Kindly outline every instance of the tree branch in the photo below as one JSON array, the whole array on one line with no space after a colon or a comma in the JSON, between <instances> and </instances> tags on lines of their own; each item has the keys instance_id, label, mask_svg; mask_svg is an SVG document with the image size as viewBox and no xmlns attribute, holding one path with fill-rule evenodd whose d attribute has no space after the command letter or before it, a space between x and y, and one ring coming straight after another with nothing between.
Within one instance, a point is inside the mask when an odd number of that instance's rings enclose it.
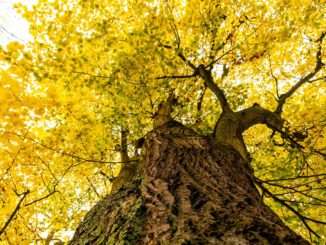
<instances>
[{"instance_id":1,"label":"tree branch","mask_svg":"<svg viewBox=\"0 0 326 245\"><path fill-rule=\"evenodd\" d=\"M239 111L236 113L240 122L239 132L243 132L253 126L257 124L264 124L275 131L280 133L283 138L289 142L295 147L301 150L306 148L305 147L292 138L288 133L283 131L283 125L284 121L278 113L263 108L258 104L254 104L252 107ZM324 153L319 150L314 149L313 152L326 158L326 153Z\"/></svg>"},{"instance_id":2,"label":"tree branch","mask_svg":"<svg viewBox=\"0 0 326 245\"><path fill-rule=\"evenodd\" d=\"M276 131L280 133L284 139L285 139L291 143L297 148L303 150L301 149L305 149L306 148L291 137L291 136L282 130L283 129L279 127L275 127L272 125L270 125L270 129L271 128ZM319 155L324 156L322 157L326 158L326 153L324 153L319 150L313 149L313 152L317 153Z\"/></svg>"},{"instance_id":3,"label":"tree branch","mask_svg":"<svg viewBox=\"0 0 326 245\"><path fill-rule=\"evenodd\" d=\"M167 99L167 100L161 102L158 106L158 108L153 117L153 127L154 129L165 124L173 119L171 115L173 105L175 105L176 101L177 101L173 92L170 92L169 96Z\"/></svg>"},{"instance_id":4,"label":"tree branch","mask_svg":"<svg viewBox=\"0 0 326 245\"><path fill-rule=\"evenodd\" d=\"M35 144L45 148L52 151L60 154L64 156L68 156L84 162L90 162L103 164L110 163L115 164L122 163L135 162L134 160L124 161L126 162L118 161L104 161L93 159L89 159L75 155L76 154L66 152L62 150L53 148L37 141L38 140L33 139L29 137L25 137L25 139L32 141ZM23 136L17 133L4 131L3 133L16 135L16 136L20 137L24 137Z\"/></svg>"},{"instance_id":5,"label":"tree branch","mask_svg":"<svg viewBox=\"0 0 326 245\"><path fill-rule=\"evenodd\" d=\"M207 86L217 97L221 105L223 113L224 112L233 112L229 105L229 104L223 92L215 83L212 77L211 70L208 70L204 67L206 66L202 64L197 67L199 68L195 69L198 71L198 75L203 78L204 81Z\"/></svg>"},{"instance_id":6,"label":"tree branch","mask_svg":"<svg viewBox=\"0 0 326 245\"><path fill-rule=\"evenodd\" d=\"M299 188L308 184L309 186L309 184L317 182L318 181L312 181L294 186L287 186L275 183L266 182L262 180L259 180L261 183L280 188L284 190L285 189L289 190L289 191L281 193L274 194L272 195L279 196L283 196L289 194L294 194L296 193L321 202L326 204L326 200L321 199L314 196L305 192L309 192L315 190L325 189L325 187L320 187L311 189L311 188L300 190L296 189Z\"/></svg>"},{"instance_id":7,"label":"tree branch","mask_svg":"<svg viewBox=\"0 0 326 245\"><path fill-rule=\"evenodd\" d=\"M157 80L162 79L176 79L189 78L197 76L194 74L191 75L176 75L166 76L156 77Z\"/></svg>"},{"instance_id":8,"label":"tree branch","mask_svg":"<svg viewBox=\"0 0 326 245\"><path fill-rule=\"evenodd\" d=\"M101 170L95 174L100 174L106 178L111 182L113 182L114 178L113 176L110 176L106 174L106 173Z\"/></svg>"},{"instance_id":9,"label":"tree branch","mask_svg":"<svg viewBox=\"0 0 326 245\"><path fill-rule=\"evenodd\" d=\"M181 60L185 62L192 70L196 71L197 67L188 60L186 58L180 51L181 50L177 49L179 50L177 54L178 57L182 59ZM162 44L158 45L167 49L170 49L171 51L172 47L172 46Z\"/></svg>"},{"instance_id":10,"label":"tree branch","mask_svg":"<svg viewBox=\"0 0 326 245\"><path fill-rule=\"evenodd\" d=\"M91 74L84 72L82 72L74 71L70 73L75 74L77 74L84 75L96 78L100 78L107 79L111 78L110 76L106 76L98 75Z\"/></svg>"},{"instance_id":11,"label":"tree branch","mask_svg":"<svg viewBox=\"0 0 326 245\"><path fill-rule=\"evenodd\" d=\"M0 236L2 235L13 219L19 210L21 205L23 201L30 192L29 190L26 191L20 195L22 195L22 197L19 201L16 207L3 227L0 231Z\"/></svg>"},{"instance_id":12,"label":"tree branch","mask_svg":"<svg viewBox=\"0 0 326 245\"><path fill-rule=\"evenodd\" d=\"M203 101L207 87L207 85L205 82L204 87L200 95L199 100L197 104L197 112L199 112L201 110Z\"/></svg>"},{"instance_id":13,"label":"tree branch","mask_svg":"<svg viewBox=\"0 0 326 245\"><path fill-rule=\"evenodd\" d=\"M120 141L121 143L119 151L120 151L120 161L124 163L129 161L128 148L128 139L127 139L129 132L127 129L121 129L120 136Z\"/></svg>"},{"instance_id":14,"label":"tree branch","mask_svg":"<svg viewBox=\"0 0 326 245\"><path fill-rule=\"evenodd\" d=\"M269 67L270 71L270 75L274 80L275 81L276 93L277 98L281 97L279 95L279 83L277 78L273 73L272 65L271 62L270 58L270 54L268 54Z\"/></svg>"},{"instance_id":15,"label":"tree branch","mask_svg":"<svg viewBox=\"0 0 326 245\"><path fill-rule=\"evenodd\" d=\"M310 80L309 83L316 82L314 81L324 80L326 83L326 76L318 78L317 78L313 80Z\"/></svg>"},{"instance_id":16,"label":"tree branch","mask_svg":"<svg viewBox=\"0 0 326 245\"><path fill-rule=\"evenodd\" d=\"M273 129L277 128L275 129L281 130L283 126L283 119L277 114L266 109L261 107L260 105L255 103L252 107L239 111L236 113L239 115L239 119L241 123L241 126L240 131L243 132L253 126L257 124L265 124L269 127Z\"/></svg>"},{"instance_id":17,"label":"tree branch","mask_svg":"<svg viewBox=\"0 0 326 245\"><path fill-rule=\"evenodd\" d=\"M311 72L308 74L304 76L296 83L295 83L289 91L285 93L280 95L277 108L276 107L275 113L280 114L282 113L283 107L287 99L295 93L301 86L307 82L317 74L325 65L322 61L322 53L321 55L322 43L324 38L326 34L326 32L323 32L320 37L320 38L316 40L316 43L318 43L318 49L316 55L316 64L313 72Z\"/></svg>"},{"instance_id":18,"label":"tree branch","mask_svg":"<svg viewBox=\"0 0 326 245\"><path fill-rule=\"evenodd\" d=\"M88 176L85 176L87 180L94 192L99 199L101 196L96 189L92 182L89 178Z\"/></svg>"},{"instance_id":19,"label":"tree branch","mask_svg":"<svg viewBox=\"0 0 326 245\"><path fill-rule=\"evenodd\" d=\"M180 48L180 44L181 42L179 32L174 21L173 11L172 10L168 1L167 0L165 5L168 10L168 14L170 15L169 18L170 16L169 20L170 18L170 24L173 30L176 40L178 49Z\"/></svg>"},{"instance_id":20,"label":"tree branch","mask_svg":"<svg viewBox=\"0 0 326 245\"><path fill-rule=\"evenodd\" d=\"M265 180L261 182L268 183L282 181L288 181L295 180L301 178L305 179L306 178L312 178L317 177L326 176L326 173L322 174L318 174L306 176L300 176L285 178L279 179L275 179Z\"/></svg>"},{"instance_id":21,"label":"tree branch","mask_svg":"<svg viewBox=\"0 0 326 245\"><path fill-rule=\"evenodd\" d=\"M25 207L29 206L33 204L43 200L49 197L55 193L58 192L58 191L54 189L53 191L52 191L48 194L44 196L33 201L26 204L25 203Z\"/></svg>"},{"instance_id":22,"label":"tree branch","mask_svg":"<svg viewBox=\"0 0 326 245\"><path fill-rule=\"evenodd\" d=\"M220 56L214 60L209 63L209 64L204 67L209 68L211 67L219 61L224 57L233 51L238 47L236 46L232 48L231 49L224 53Z\"/></svg>"},{"instance_id":23,"label":"tree branch","mask_svg":"<svg viewBox=\"0 0 326 245\"><path fill-rule=\"evenodd\" d=\"M307 221L311 221L317 223L326 225L326 222L320 221L321 220L316 220L305 216L301 214L295 209L290 205L283 200L277 197L266 188L264 187L262 182L259 179L255 178L255 182L262 190L265 193L275 201L283 205L284 206L296 215L302 222L308 230L310 232L316 236L316 237L321 238L309 225L307 222Z\"/></svg>"}]
</instances>

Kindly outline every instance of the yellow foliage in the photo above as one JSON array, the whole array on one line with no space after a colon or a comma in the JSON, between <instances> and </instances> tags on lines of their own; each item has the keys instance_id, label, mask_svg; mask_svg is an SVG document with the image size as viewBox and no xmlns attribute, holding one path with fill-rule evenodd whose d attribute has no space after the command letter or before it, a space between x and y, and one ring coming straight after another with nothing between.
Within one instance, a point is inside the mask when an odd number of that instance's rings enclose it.
<instances>
[{"instance_id":1,"label":"yellow foliage","mask_svg":"<svg viewBox=\"0 0 326 245\"><path fill-rule=\"evenodd\" d=\"M21 3L14 5L30 23L30 32L35 38L25 44L13 42L0 49L0 229L4 226L25 192L30 191L24 199L15 217L0 238L4 244L31 244L46 238L51 231L56 231L54 237L67 241L87 210L102 197L109 193L111 186L110 180L119 170L117 149L121 128L127 128L131 132L129 143L136 140L152 130L152 117L160 102L165 99L173 88L180 103L174 112L176 119L207 135L211 134L221 110L215 95L204 87L203 81L194 77L173 79L168 76L191 76L193 72L182 56L196 66L200 64L212 64L215 82L225 93L233 110L237 111L258 103L266 109L276 110L278 96L288 91L301 78L314 71L316 63L316 53L321 45L322 59L325 63L326 41L320 43L316 41L326 30L326 6L322 1L304 0L300 1L194 0L157 1L111 0L74 1L62 0L41 0L30 10ZM304 171L308 174L313 170L318 173L325 173L325 158L314 154L316 150L326 152L326 85L325 81L326 71L324 67L290 97L284 107L283 117L289 125L291 132L308 131L308 135L301 143L304 147L305 158L289 146L280 135L270 140L271 131L264 126L256 126L245 132L245 138L257 176L268 179L289 177ZM312 217L325 217L325 207L308 205L301 208ZM309 238L308 232L302 228L297 218L288 223L298 232ZM325 237L325 233L319 225L313 225L319 235ZM197 111L200 98L205 90L201 110ZM325 200L325 191L312 193ZM226 77L222 76L223 64L229 69ZM271 202L280 214L282 209ZM306 196L299 196L303 201L307 201Z\"/></svg>"}]
</instances>

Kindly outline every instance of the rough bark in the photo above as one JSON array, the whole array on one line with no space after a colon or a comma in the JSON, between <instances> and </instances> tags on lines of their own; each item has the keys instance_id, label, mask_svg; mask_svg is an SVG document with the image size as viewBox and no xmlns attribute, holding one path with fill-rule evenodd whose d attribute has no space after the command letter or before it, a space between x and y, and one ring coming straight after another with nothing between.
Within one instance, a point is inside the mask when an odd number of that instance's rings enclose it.
<instances>
[{"instance_id":1,"label":"rough bark","mask_svg":"<svg viewBox=\"0 0 326 245\"><path fill-rule=\"evenodd\" d=\"M302 237L296 234L286 226L272 210L264 204L252 180L252 173L247 163L236 150L211 138L198 135L191 130L174 121L170 121L154 130L146 139L142 151L142 157L140 161L141 172L117 191L101 200L86 216L78 228L70 244L196 244L309 244Z\"/></svg>"}]
</instances>

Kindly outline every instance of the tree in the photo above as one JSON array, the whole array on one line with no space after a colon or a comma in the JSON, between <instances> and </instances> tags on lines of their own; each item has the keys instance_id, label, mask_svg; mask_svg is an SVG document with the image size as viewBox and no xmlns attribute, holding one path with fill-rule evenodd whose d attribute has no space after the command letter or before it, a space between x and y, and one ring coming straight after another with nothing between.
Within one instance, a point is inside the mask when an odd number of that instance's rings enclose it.
<instances>
[{"instance_id":1,"label":"tree","mask_svg":"<svg viewBox=\"0 0 326 245\"><path fill-rule=\"evenodd\" d=\"M319 1L301 1L297 3L285 1L265 2L196 0L182 1L94 1L41 0L31 10L18 3L17 8L30 23L30 32L35 38L25 45L14 41L0 50L1 70L1 139L0 183L1 193L0 239L9 244L19 244L42 241L47 244L69 240L73 231L87 211L96 203L77 230L71 244L91 242L156 242L163 239L174 244L185 242L202 243L234 243L308 244L301 236L315 243L322 243L326 200L325 193L325 127L326 123L325 96L325 5ZM294 233L283 222L301 235Z\"/></svg>"}]
</instances>

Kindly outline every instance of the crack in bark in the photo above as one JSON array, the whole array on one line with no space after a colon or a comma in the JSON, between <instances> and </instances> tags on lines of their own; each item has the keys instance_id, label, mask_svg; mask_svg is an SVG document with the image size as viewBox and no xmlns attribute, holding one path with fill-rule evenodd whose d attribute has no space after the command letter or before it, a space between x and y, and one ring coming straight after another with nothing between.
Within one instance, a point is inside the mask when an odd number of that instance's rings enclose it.
<instances>
[{"instance_id":1,"label":"crack in bark","mask_svg":"<svg viewBox=\"0 0 326 245\"><path fill-rule=\"evenodd\" d=\"M286 227L274 212L264 204L251 178L251 174L240 155L233 148L206 137L200 136L180 124L168 123L159 127L146 138L142 152L142 178L134 180L122 186L119 191L106 197L87 214L83 222L78 228L73 239L69 244L159 244L163 243L169 244L308 244L306 241Z\"/></svg>"}]
</instances>

